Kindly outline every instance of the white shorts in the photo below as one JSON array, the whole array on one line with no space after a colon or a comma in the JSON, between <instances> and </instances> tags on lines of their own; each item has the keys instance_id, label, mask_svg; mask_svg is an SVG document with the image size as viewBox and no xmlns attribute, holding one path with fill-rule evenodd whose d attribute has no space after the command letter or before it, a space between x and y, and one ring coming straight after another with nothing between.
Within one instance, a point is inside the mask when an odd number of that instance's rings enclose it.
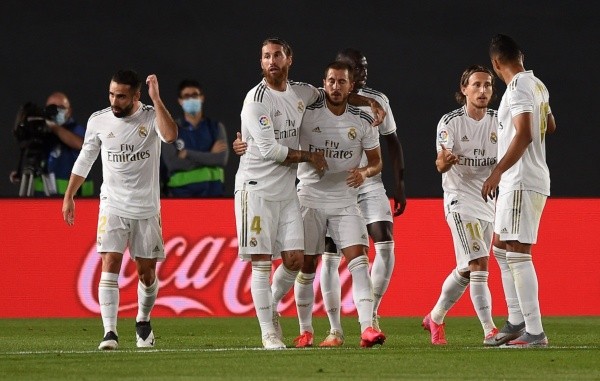
<instances>
[{"instance_id":1,"label":"white shorts","mask_svg":"<svg viewBox=\"0 0 600 381\"><path fill-rule=\"evenodd\" d=\"M493 223L455 212L451 212L446 215L446 220L451 231L454 245L457 267L458 271L468 271L468 263L473 260L480 258L489 256L490 248L493 237Z\"/></svg>"},{"instance_id":2,"label":"white shorts","mask_svg":"<svg viewBox=\"0 0 600 381\"><path fill-rule=\"evenodd\" d=\"M366 225L380 221L386 221L393 222L393 217L389 199L387 196L384 188L377 188L377 189L358 195L358 203L363 217L365 221Z\"/></svg>"},{"instance_id":3,"label":"white shorts","mask_svg":"<svg viewBox=\"0 0 600 381\"><path fill-rule=\"evenodd\" d=\"M364 220L357 205L352 205L344 208L323 208L315 209L302 206L301 211L304 224L305 250L305 255L314 255L323 254L325 247L325 236L327 231L338 248L343 249L352 246L358 245L369 246L368 235Z\"/></svg>"},{"instance_id":4,"label":"white shorts","mask_svg":"<svg viewBox=\"0 0 600 381\"><path fill-rule=\"evenodd\" d=\"M517 190L498 195L496 206L496 211L494 231L500 236L500 240L505 241L513 240L526 244L536 244L537 238L542 212L546 202L547 196L534 191Z\"/></svg>"},{"instance_id":5,"label":"white shorts","mask_svg":"<svg viewBox=\"0 0 600 381\"><path fill-rule=\"evenodd\" d=\"M97 232L97 253L114 252L123 254L128 246L131 259L139 258L154 259L162 261L165 257L160 214L147 219L133 219L125 218L109 213L105 208L100 207Z\"/></svg>"},{"instance_id":6,"label":"white shorts","mask_svg":"<svg viewBox=\"0 0 600 381\"><path fill-rule=\"evenodd\" d=\"M235 209L238 244L238 256L244 260L251 260L251 255L262 254L270 254L275 259L280 258L281 251L304 250L304 241L302 219L300 212L300 206L296 195L293 199L282 201L271 201L263 199L253 192L238 190L235 194Z\"/></svg>"}]
</instances>

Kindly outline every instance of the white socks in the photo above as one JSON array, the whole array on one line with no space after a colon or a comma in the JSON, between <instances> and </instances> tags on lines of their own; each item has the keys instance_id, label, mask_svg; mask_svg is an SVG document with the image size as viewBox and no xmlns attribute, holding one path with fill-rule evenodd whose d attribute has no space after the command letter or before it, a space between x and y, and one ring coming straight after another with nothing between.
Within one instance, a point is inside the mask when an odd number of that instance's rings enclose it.
<instances>
[{"instance_id":1,"label":"white socks","mask_svg":"<svg viewBox=\"0 0 600 381\"><path fill-rule=\"evenodd\" d=\"M156 300L158 292L159 286L158 278L155 277L155 280L153 284L147 287L140 281L138 283L137 293L138 297L138 311L136 319L136 322L145 321L145 322L150 321L150 314Z\"/></svg>"},{"instance_id":2,"label":"white socks","mask_svg":"<svg viewBox=\"0 0 600 381\"><path fill-rule=\"evenodd\" d=\"M106 272L102 272L99 284L98 295L101 316L102 318L105 334L112 330L117 335L117 319L119 304L118 274Z\"/></svg>"},{"instance_id":3,"label":"white socks","mask_svg":"<svg viewBox=\"0 0 600 381\"><path fill-rule=\"evenodd\" d=\"M251 292L256 313L261 330L262 337L263 335L276 332L272 321L272 296L270 284L271 266L272 266L271 261L252 261Z\"/></svg>"},{"instance_id":4,"label":"white socks","mask_svg":"<svg viewBox=\"0 0 600 381\"><path fill-rule=\"evenodd\" d=\"M297 275L299 271L293 271L286 268L283 263L278 266L273 275L271 288L272 292L273 312L277 314L277 307L279 303L283 298L290 290L293 286Z\"/></svg>"},{"instance_id":5,"label":"white socks","mask_svg":"<svg viewBox=\"0 0 600 381\"><path fill-rule=\"evenodd\" d=\"M297 276L294 285L294 289L295 299L299 321L300 331L301 334L306 331L314 333L312 325L312 313L314 302L314 292L313 283L316 273L306 274L300 271Z\"/></svg>"},{"instance_id":6,"label":"white socks","mask_svg":"<svg viewBox=\"0 0 600 381\"><path fill-rule=\"evenodd\" d=\"M474 308L481 323L486 336L494 328L496 328L492 318L492 304L491 295L488 284L488 279L489 271L470 271L470 295Z\"/></svg>"},{"instance_id":7,"label":"white socks","mask_svg":"<svg viewBox=\"0 0 600 381\"><path fill-rule=\"evenodd\" d=\"M369 274L369 263L367 255L362 255L355 258L348 263L348 269L352 276L352 287L354 303L358 313L358 319L361 326L361 333L367 328L372 326L373 308L374 301L372 284Z\"/></svg>"},{"instance_id":8,"label":"white socks","mask_svg":"<svg viewBox=\"0 0 600 381\"><path fill-rule=\"evenodd\" d=\"M541 319L541 315L538 297L538 283L536 274L531 255L529 254L513 252L507 252L506 255L507 262L512 272L515 282L515 286L521 310L523 314L527 332L533 335L540 334L543 330Z\"/></svg>"},{"instance_id":9,"label":"white socks","mask_svg":"<svg viewBox=\"0 0 600 381\"><path fill-rule=\"evenodd\" d=\"M340 316L341 314L341 289L339 271L339 265L342 257L336 253L324 253L322 256L322 265L320 275L321 289L324 306L328 316L331 330L336 330L343 333Z\"/></svg>"},{"instance_id":10,"label":"white socks","mask_svg":"<svg viewBox=\"0 0 600 381\"><path fill-rule=\"evenodd\" d=\"M450 308L458 301L465 291L466 288L469 284L469 278L463 278L455 268L447 277L443 284L440 296L436 304L431 311L431 319L437 324L442 324L445 317Z\"/></svg>"},{"instance_id":11,"label":"white socks","mask_svg":"<svg viewBox=\"0 0 600 381\"><path fill-rule=\"evenodd\" d=\"M507 261L506 250L494 246L493 249L494 256L500 268L503 288L508 312L508 320L511 324L516 325L521 324L524 320L519 301L512 272Z\"/></svg>"},{"instance_id":12,"label":"white socks","mask_svg":"<svg viewBox=\"0 0 600 381\"><path fill-rule=\"evenodd\" d=\"M377 312L382 298L389 285L395 263L394 246L394 241L388 241L386 242L374 242L375 252L376 253L371 271L371 277L373 285L374 301L374 316Z\"/></svg>"}]
</instances>

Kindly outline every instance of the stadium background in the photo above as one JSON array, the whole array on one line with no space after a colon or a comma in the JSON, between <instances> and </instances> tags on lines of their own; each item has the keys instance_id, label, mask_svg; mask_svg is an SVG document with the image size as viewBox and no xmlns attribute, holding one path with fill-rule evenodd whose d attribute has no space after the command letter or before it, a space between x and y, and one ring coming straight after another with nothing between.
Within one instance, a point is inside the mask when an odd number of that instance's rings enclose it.
<instances>
[{"instance_id":1,"label":"stadium background","mask_svg":"<svg viewBox=\"0 0 600 381\"><path fill-rule=\"evenodd\" d=\"M274 35L288 39L295 51L290 78L319 85L323 68L343 46L360 48L369 61L369 85L389 95L405 152L408 205L406 215L396 219L398 270L392 285L401 306L415 304L415 310L401 310L400 315L419 315L434 303L442 281L453 264L448 231L442 218L440 177L434 167L434 135L440 116L458 107L453 98L462 69L474 63L490 64L486 49L492 35L503 32L514 37L525 49L525 68L533 70L548 86L559 132L547 140L553 194L543 219L536 266L540 266L542 310L551 314L599 315L600 267L597 244L591 240L600 224L599 207L600 187L599 172L593 159L598 123L594 116L598 80L592 58L600 31L591 3L549 3L541 1L464 2L397 2L374 1L318 2L171 2L166 1L90 2L61 1L50 3L7 1L0 3L0 72L2 76L0 111L2 150L0 165L0 193L3 216L0 228L0 257L10 277L3 278L0 316L96 316L77 295L80 272L93 249L97 200L78 203L78 227L68 230L60 219L60 200L15 200L19 189L8 182L8 174L16 165L19 151L12 133L16 111L27 100L42 105L50 91L61 90L69 94L77 120L84 124L91 113L108 105L107 92L110 76L119 68L135 68L141 75L158 74L162 99L177 117L176 86L183 77L200 79L207 97L206 114L225 123L231 141L239 127L239 113L245 93L260 80L259 51L263 38ZM236 244L231 199L195 201L167 200L163 203L166 242L182 238L178 251L183 254L200 241L225 238L218 257L229 258L228 266L234 267L231 255ZM51 280L56 292L58 310L30 309L41 281ZM495 314L505 313L496 265L491 265ZM238 160L232 155L226 170L227 192L231 197ZM453 313L473 315L467 297L463 299ZM180 279L188 288L185 293L202 294L198 283L187 284L189 273ZM99 161L91 172L98 186L101 180ZM246 304L249 284L239 284ZM135 295L134 289L124 292L124 302ZM221 298L224 289L211 292L211 298ZM157 314L170 315L169 308L158 307ZM390 184L389 168L384 168L384 182ZM180 314L207 314L191 309ZM505 86L498 84L497 93L501 95ZM575 257L579 266L567 265ZM150 102L145 92L141 100Z\"/></svg>"}]
</instances>

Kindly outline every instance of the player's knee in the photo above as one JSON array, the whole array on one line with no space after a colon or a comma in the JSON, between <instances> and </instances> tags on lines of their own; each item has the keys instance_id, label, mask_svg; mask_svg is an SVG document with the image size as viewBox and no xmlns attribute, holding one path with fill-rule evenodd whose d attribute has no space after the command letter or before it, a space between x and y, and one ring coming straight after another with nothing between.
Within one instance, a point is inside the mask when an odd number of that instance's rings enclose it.
<instances>
[{"instance_id":1,"label":"player's knee","mask_svg":"<svg viewBox=\"0 0 600 381\"><path fill-rule=\"evenodd\" d=\"M293 271L298 271L302 268L304 260L304 256L303 252L300 251L296 252L290 252L286 255L282 255L283 264L288 270Z\"/></svg>"},{"instance_id":2,"label":"player's knee","mask_svg":"<svg viewBox=\"0 0 600 381\"><path fill-rule=\"evenodd\" d=\"M303 263L301 267L303 273L311 274L316 272L317 262L317 256L305 256L304 259Z\"/></svg>"}]
</instances>

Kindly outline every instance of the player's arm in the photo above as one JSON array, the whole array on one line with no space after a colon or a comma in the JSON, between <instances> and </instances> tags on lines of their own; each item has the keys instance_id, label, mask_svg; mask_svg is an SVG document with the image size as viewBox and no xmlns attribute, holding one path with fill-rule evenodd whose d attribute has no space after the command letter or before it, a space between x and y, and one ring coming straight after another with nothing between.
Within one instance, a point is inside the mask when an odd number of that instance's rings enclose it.
<instances>
[{"instance_id":1,"label":"player's arm","mask_svg":"<svg viewBox=\"0 0 600 381\"><path fill-rule=\"evenodd\" d=\"M376 175L380 173L382 169L381 151L379 146L369 150L364 150L366 156L368 161L366 166L352 169L348 170L349 174L346 180L347 185L354 188L357 188L364 183L365 179Z\"/></svg>"},{"instance_id":2,"label":"player's arm","mask_svg":"<svg viewBox=\"0 0 600 381\"><path fill-rule=\"evenodd\" d=\"M553 134L556 130L556 124L555 119L552 113L549 113L547 117L547 128L546 133L551 134Z\"/></svg>"},{"instance_id":3,"label":"player's arm","mask_svg":"<svg viewBox=\"0 0 600 381\"><path fill-rule=\"evenodd\" d=\"M513 117L512 121L515 127L516 131L515 135L511 141L505 155L498 163L488 178L484 183L482 187L482 196L487 202L487 197L493 198L496 194L497 188L503 173L514 165L522 156L533 139L532 130L533 117L531 112L523 112Z\"/></svg>"},{"instance_id":4,"label":"player's arm","mask_svg":"<svg viewBox=\"0 0 600 381\"><path fill-rule=\"evenodd\" d=\"M176 123L160 98L158 82L156 75L152 74L147 77L146 82L148 86L148 92L153 104L156 113L156 117L158 128L162 137L167 143L171 143L176 140L178 133L178 129Z\"/></svg>"},{"instance_id":5,"label":"player's arm","mask_svg":"<svg viewBox=\"0 0 600 381\"><path fill-rule=\"evenodd\" d=\"M288 154L285 160L282 164L286 165L303 162L307 162L322 176L327 169L328 169L328 165L324 157L324 155L322 151L313 152L291 149L293 148L288 148Z\"/></svg>"},{"instance_id":6,"label":"player's arm","mask_svg":"<svg viewBox=\"0 0 600 381\"><path fill-rule=\"evenodd\" d=\"M383 121L386 115L386 111L379 102L372 98L363 96L355 93L350 93L348 99L348 103L354 106L363 107L361 106L366 106L370 107L373 115L374 119L372 126L376 126L380 125Z\"/></svg>"},{"instance_id":7,"label":"player's arm","mask_svg":"<svg viewBox=\"0 0 600 381\"><path fill-rule=\"evenodd\" d=\"M394 191L393 195L394 199L394 216L402 215L406 207L406 199L404 181L404 160L402 146L396 132L390 134L384 135L388 148L388 150L392 164L394 181Z\"/></svg>"},{"instance_id":8,"label":"player's arm","mask_svg":"<svg viewBox=\"0 0 600 381\"><path fill-rule=\"evenodd\" d=\"M74 225L75 219L75 209L74 196L85 181L85 177L80 176L72 173L66 190L64 196L63 201L62 212L64 221L69 225Z\"/></svg>"}]
</instances>

